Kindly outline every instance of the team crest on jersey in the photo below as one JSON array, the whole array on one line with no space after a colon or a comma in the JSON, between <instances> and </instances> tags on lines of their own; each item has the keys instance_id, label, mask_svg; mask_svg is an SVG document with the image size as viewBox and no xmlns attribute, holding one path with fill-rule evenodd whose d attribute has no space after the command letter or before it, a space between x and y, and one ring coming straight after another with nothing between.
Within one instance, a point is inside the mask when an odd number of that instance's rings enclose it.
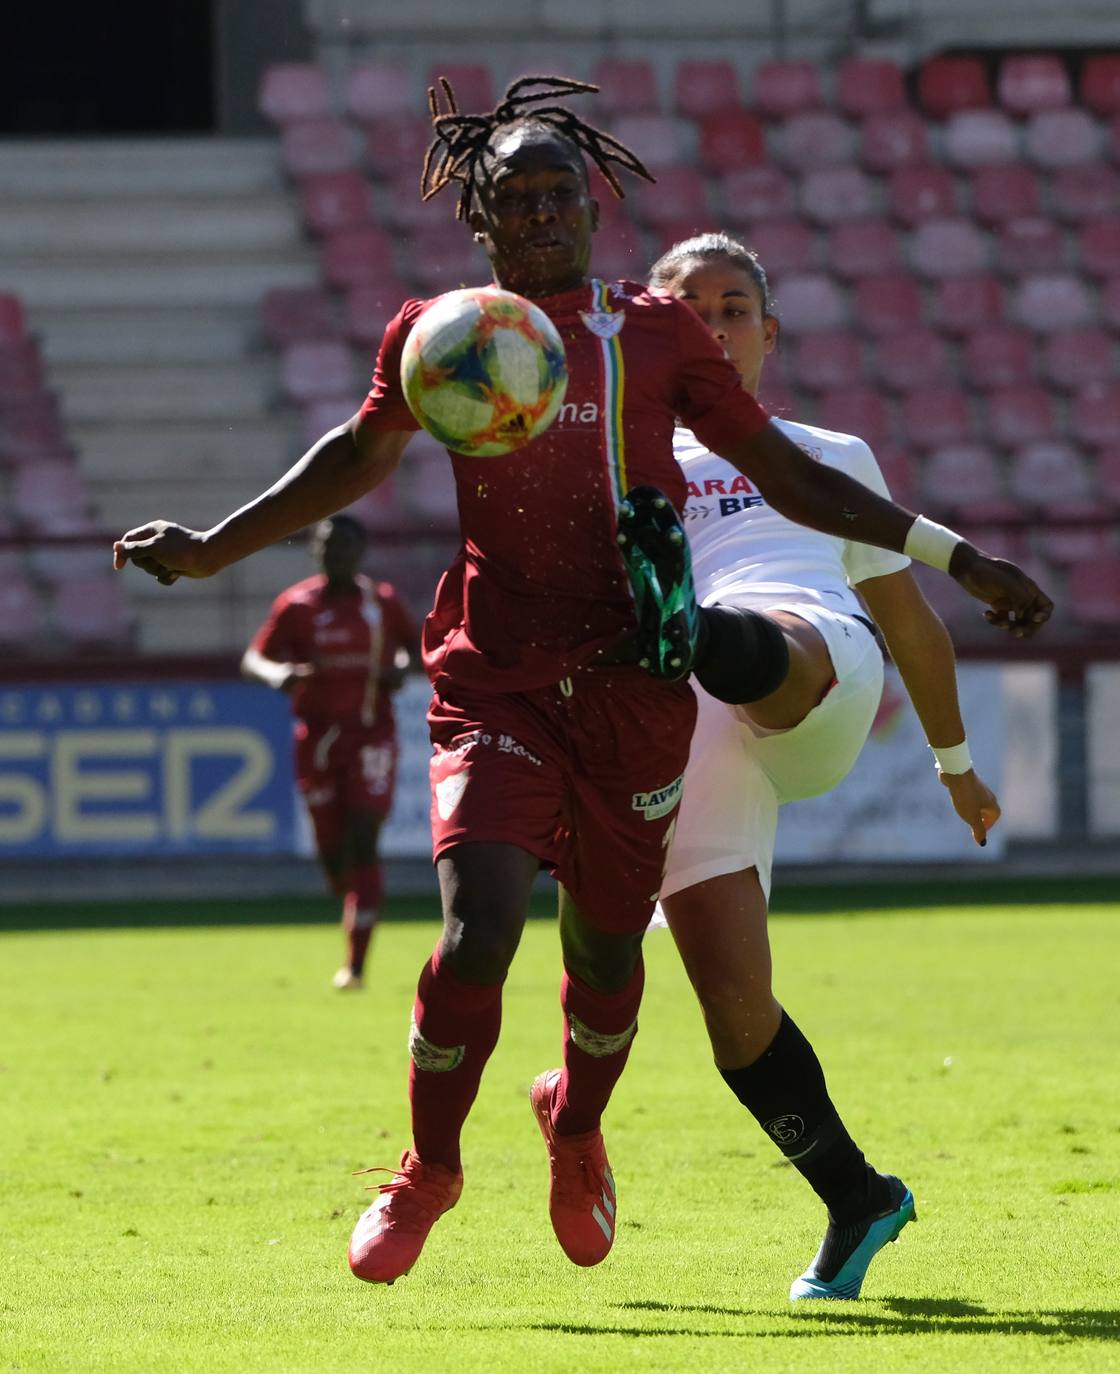
<instances>
[{"instance_id":1,"label":"team crest on jersey","mask_svg":"<svg viewBox=\"0 0 1120 1374\"><path fill-rule=\"evenodd\" d=\"M683 774L667 786L647 792L635 792L632 797L632 809L641 812L647 821L657 820L667 815L678 805L683 789Z\"/></svg>"},{"instance_id":2,"label":"team crest on jersey","mask_svg":"<svg viewBox=\"0 0 1120 1374\"><path fill-rule=\"evenodd\" d=\"M608 340L617 336L626 322L626 315L621 312L589 311L580 311L580 318L587 329L601 339Z\"/></svg>"}]
</instances>

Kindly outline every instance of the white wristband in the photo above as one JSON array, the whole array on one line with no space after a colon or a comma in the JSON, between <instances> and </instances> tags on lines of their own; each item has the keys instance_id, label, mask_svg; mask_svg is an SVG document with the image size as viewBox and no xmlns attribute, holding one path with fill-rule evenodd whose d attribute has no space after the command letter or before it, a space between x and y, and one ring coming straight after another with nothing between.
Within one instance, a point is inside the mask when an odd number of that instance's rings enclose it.
<instances>
[{"instance_id":1,"label":"white wristband","mask_svg":"<svg viewBox=\"0 0 1120 1374\"><path fill-rule=\"evenodd\" d=\"M909 529L902 552L910 557L947 573L953 551L963 540L963 536L919 514Z\"/></svg>"},{"instance_id":2,"label":"white wristband","mask_svg":"<svg viewBox=\"0 0 1120 1374\"><path fill-rule=\"evenodd\" d=\"M973 767L967 739L957 745L945 748L930 747L936 761L936 768L939 774L958 775L969 772Z\"/></svg>"}]
</instances>

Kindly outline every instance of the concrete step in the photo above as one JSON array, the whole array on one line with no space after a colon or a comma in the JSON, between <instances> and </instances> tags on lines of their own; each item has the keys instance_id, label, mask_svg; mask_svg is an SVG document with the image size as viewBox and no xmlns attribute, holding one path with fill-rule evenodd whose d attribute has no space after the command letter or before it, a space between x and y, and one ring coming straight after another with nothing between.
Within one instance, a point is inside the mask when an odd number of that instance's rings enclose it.
<instances>
[{"instance_id":1,"label":"concrete step","mask_svg":"<svg viewBox=\"0 0 1120 1374\"><path fill-rule=\"evenodd\" d=\"M142 473L150 472L151 482L182 481L185 477L258 482L262 491L284 473L303 452L302 430L295 412L279 411L274 416L229 422L220 420L86 424L75 426L70 431L83 471L89 481L104 485L136 482Z\"/></svg>"},{"instance_id":2,"label":"concrete step","mask_svg":"<svg viewBox=\"0 0 1120 1374\"><path fill-rule=\"evenodd\" d=\"M154 480L125 483L118 480L88 482L98 513L101 526L114 535L138 527L155 519L169 519L193 529L207 529L257 496L262 489L260 483L244 479L218 481L206 479L191 483L180 478L176 482L164 482Z\"/></svg>"},{"instance_id":3,"label":"concrete step","mask_svg":"<svg viewBox=\"0 0 1120 1374\"><path fill-rule=\"evenodd\" d=\"M198 309L167 307L79 310L67 308L42 308L32 311L30 322L49 364L88 363L96 362L122 364L214 362L238 360L263 346L259 308L254 304L224 307L216 306Z\"/></svg>"},{"instance_id":4,"label":"concrete step","mask_svg":"<svg viewBox=\"0 0 1120 1374\"><path fill-rule=\"evenodd\" d=\"M8 197L40 199L45 196L104 198L108 196L133 197L197 195L256 194L286 187L280 162L278 140L215 138L27 141L8 141L0 144L0 183Z\"/></svg>"},{"instance_id":5,"label":"concrete step","mask_svg":"<svg viewBox=\"0 0 1120 1374\"><path fill-rule=\"evenodd\" d=\"M270 359L253 359L232 366L222 363L210 364L143 365L128 367L110 365L64 364L50 370L51 385L59 392L67 423L74 426L104 421L178 419L239 419L264 416L277 401L276 364Z\"/></svg>"},{"instance_id":6,"label":"concrete step","mask_svg":"<svg viewBox=\"0 0 1120 1374\"><path fill-rule=\"evenodd\" d=\"M137 619L139 649L147 653L196 652L241 654L257 629L267 616L274 594L245 596L234 593L223 582L230 570L214 578L195 585L204 589L201 594L182 596L187 586L183 580L169 588L161 587L152 579L146 579L164 597L142 598L132 603Z\"/></svg>"},{"instance_id":7,"label":"concrete step","mask_svg":"<svg viewBox=\"0 0 1120 1374\"><path fill-rule=\"evenodd\" d=\"M115 308L229 306L258 304L271 286L312 286L320 280L318 253L309 244L266 254L226 255L220 260L175 260L114 259L101 263L59 263L51 266L34 259L0 261L0 290L18 293L31 311L54 308L107 309Z\"/></svg>"}]
</instances>

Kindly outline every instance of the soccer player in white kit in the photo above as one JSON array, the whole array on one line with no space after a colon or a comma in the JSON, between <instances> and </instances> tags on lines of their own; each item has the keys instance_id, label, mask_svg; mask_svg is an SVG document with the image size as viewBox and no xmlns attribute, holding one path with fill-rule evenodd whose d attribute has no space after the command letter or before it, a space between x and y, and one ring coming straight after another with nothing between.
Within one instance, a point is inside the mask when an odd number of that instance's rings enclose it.
<instances>
[{"instance_id":1,"label":"soccer player in white kit","mask_svg":"<svg viewBox=\"0 0 1120 1374\"><path fill-rule=\"evenodd\" d=\"M793 524L770 509L739 471L706 450L688 430L678 429L674 446L690 486L684 517L691 547L697 601L704 607L747 608L756 638L753 689L705 692L702 672L693 679L700 707L660 903L702 1007L718 1068L731 1089L826 1204L830 1220L819 1254L791 1287L790 1298L855 1298L872 1257L915 1216L912 1194L898 1178L872 1170L840 1121L815 1052L773 995L766 920L778 808L782 803L828 791L847 775L868 736L883 686L883 659L868 610L882 632L929 740L953 805L980 845L1000 815L997 800L971 767L958 703L953 648L944 626L917 588L904 555L843 540ZM676 244L652 268L651 286L691 303L741 372L745 389L756 393L765 357L777 344L778 326L765 272L754 253L723 234L708 234ZM837 467L886 497L887 488L870 448L856 437L779 420L780 427L818 461ZM732 610L702 611L706 635L740 633L743 627Z\"/></svg>"}]
</instances>

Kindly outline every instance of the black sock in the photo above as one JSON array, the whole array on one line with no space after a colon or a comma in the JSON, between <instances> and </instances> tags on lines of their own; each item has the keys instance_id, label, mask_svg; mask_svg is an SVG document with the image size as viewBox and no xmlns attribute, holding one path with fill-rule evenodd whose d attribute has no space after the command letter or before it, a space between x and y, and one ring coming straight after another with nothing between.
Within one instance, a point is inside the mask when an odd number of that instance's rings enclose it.
<instances>
[{"instance_id":1,"label":"black sock","mask_svg":"<svg viewBox=\"0 0 1120 1374\"><path fill-rule=\"evenodd\" d=\"M785 1012L771 1045L758 1060L744 1068L720 1071L726 1083L824 1202L833 1221L845 1225L888 1203L889 1195L885 1181L869 1165L844 1126L828 1094L823 1071L816 1054L791 1018Z\"/></svg>"},{"instance_id":2,"label":"black sock","mask_svg":"<svg viewBox=\"0 0 1120 1374\"><path fill-rule=\"evenodd\" d=\"M762 699L780 686L789 672L789 649L780 626L769 616L743 608L717 605L700 609L700 629L693 667L695 678L712 697L730 704L744 704Z\"/></svg>"}]
</instances>

